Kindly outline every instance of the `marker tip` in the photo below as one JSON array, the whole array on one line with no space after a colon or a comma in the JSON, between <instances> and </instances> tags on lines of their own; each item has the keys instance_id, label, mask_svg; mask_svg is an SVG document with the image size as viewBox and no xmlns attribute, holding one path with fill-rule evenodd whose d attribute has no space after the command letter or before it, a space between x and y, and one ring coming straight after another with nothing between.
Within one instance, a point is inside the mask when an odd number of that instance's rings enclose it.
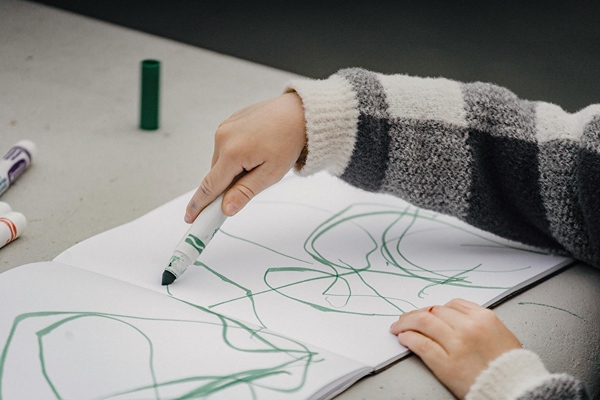
<instances>
[{"instance_id":1,"label":"marker tip","mask_svg":"<svg viewBox=\"0 0 600 400\"><path fill-rule=\"evenodd\" d=\"M168 271L164 271L162 277L162 285L169 285L173 283L176 279L176 276L172 273Z\"/></svg>"}]
</instances>

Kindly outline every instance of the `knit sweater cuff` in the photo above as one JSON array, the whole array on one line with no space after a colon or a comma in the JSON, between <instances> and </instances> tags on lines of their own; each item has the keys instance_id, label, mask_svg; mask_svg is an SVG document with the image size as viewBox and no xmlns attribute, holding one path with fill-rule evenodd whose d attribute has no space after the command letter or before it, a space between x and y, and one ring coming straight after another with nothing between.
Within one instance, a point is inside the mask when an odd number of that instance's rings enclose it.
<instances>
[{"instance_id":1,"label":"knit sweater cuff","mask_svg":"<svg viewBox=\"0 0 600 400\"><path fill-rule=\"evenodd\" d=\"M546 380L550 378L550 374L536 354L530 351L522 349L519 349L506 352L490 363L487 368L479 374L464 400L500 400L515 399L524 393L540 385Z\"/></svg>"},{"instance_id":2,"label":"knit sweater cuff","mask_svg":"<svg viewBox=\"0 0 600 400\"><path fill-rule=\"evenodd\" d=\"M301 97L305 112L307 143L307 155L304 164L297 166L296 171L299 175L306 176L325 169L335 176L342 175L351 157L355 142L358 123L358 106L356 96L350 83L340 75L334 75L325 80L315 80L303 79L290 81L285 88L286 92L295 91Z\"/></svg>"}]
</instances>

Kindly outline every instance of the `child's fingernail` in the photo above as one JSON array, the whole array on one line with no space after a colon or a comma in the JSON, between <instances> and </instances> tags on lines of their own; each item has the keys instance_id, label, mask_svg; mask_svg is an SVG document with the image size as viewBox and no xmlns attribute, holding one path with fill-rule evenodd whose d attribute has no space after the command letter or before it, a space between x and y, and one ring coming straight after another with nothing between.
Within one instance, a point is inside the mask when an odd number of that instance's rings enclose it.
<instances>
[{"instance_id":1,"label":"child's fingernail","mask_svg":"<svg viewBox=\"0 0 600 400\"><path fill-rule=\"evenodd\" d=\"M239 207L233 203L232 202L225 204L225 208L226 214L231 216L238 212L239 211Z\"/></svg>"}]
</instances>

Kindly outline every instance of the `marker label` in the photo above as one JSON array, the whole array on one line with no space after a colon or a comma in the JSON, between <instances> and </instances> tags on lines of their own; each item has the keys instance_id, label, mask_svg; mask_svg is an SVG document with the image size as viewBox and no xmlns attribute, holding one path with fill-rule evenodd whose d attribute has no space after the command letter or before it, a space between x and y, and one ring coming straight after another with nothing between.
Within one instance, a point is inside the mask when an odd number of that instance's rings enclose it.
<instances>
[{"instance_id":1,"label":"marker label","mask_svg":"<svg viewBox=\"0 0 600 400\"><path fill-rule=\"evenodd\" d=\"M35 153L36 147L34 143L28 140L23 140L16 143L3 157L0 161L0 196L7 190L10 185L14 183L18 177L22 175L27 168L31 164L33 155Z\"/></svg>"},{"instance_id":2,"label":"marker label","mask_svg":"<svg viewBox=\"0 0 600 400\"><path fill-rule=\"evenodd\" d=\"M195 248L199 254L201 254L205 247L205 245L202 241L202 240L195 236L191 234L190 234L186 237L185 242L189 244Z\"/></svg>"}]
</instances>

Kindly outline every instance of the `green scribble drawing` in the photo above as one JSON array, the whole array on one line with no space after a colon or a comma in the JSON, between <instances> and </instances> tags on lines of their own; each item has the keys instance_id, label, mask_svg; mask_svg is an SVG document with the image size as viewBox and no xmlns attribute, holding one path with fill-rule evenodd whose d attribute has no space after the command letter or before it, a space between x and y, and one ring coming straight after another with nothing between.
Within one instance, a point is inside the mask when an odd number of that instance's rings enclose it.
<instances>
[{"instance_id":1,"label":"green scribble drawing","mask_svg":"<svg viewBox=\"0 0 600 400\"><path fill-rule=\"evenodd\" d=\"M258 296L270 293L276 293L288 300L300 303L321 312L350 314L368 317L390 317L418 307L407 297L403 296L400 288L394 296L382 294L375 282L382 277L423 282L416 298L424 298L431 289L437 286L452 286L468 289L501 290L510 289L505 286L474 283L476 274L511 273L531 268L527 266L497 271L486 270L484 263L474 263L458 268L444 268L437 265L419 265L401 250L404 243L411 235L448 230L472 237L474 242L459 244L466 248L491 248L499 251L541 254L545 253L516 245L508 244L472 229L440 219L438 214L424 211L410 205L400 208L378 203L356 203L328 216L316 226L304 241L303 250L306 257L292 256L269 245L226 232L221 229L221 233L234 240L246 243L281 257L282 266L269 266L264 270L263 279L266 288L249 288L202 262L195 263L217 277L223 282L240 290L240 295L211 304L207 308L214 309L233 302L249 301L256 319L262 327L268 328L268 323L261 316L255 300ZM323 252L321 243L327 235L335 235L334 230L349 226L362 232L363 237L361 262L344 260L344 251L357 253L355 249L345 249L335 258ZM320 282L324 284L323 289L317 293L307 290L305 297L290 293L290 289L312 285ZM372 218L386 218L387 224L381 232L375 234L366 226ZM368 300L374 307L368 311L352 309L351 303L361 299ZM386 262L376 264L372 261L376 255ZM283 283L272 278L287 276L287 282ZM423 222L435 224L425 228L421 226Z\"/></svg>"},{"instance_id":2,"label":"green scribble drawing","mask_svg":"<svg viewBox=\"0 0 600 400\"><path fill-rule=\"evenodd\" d=\"M57 399L63 398L62 390L53 377L46 342L60 328L91 319L118 324L132 333L147 349L144 362L149 382L116 392L98 394L99 399L128 395L137 395L159 399L163 390L182 387L179 398L208 398L215 393L232 388L243 387L253 399L257 398L257 390L267 389L279 393L297 393L305 384L309 368L324 359L299 342L268 331L269 321L264 317L257 299L268 294L319 312L345 314L364 318L391 317L418 308L417 302L439 287L459 287L465 290L503 290L509 287L478 283L481 276L493 274L508 274L530 268L525 266L496 271L486 269L486 263L471 258L462 265L427 265L408 251L411 236L442 232L455 232L474 240L453 245L466 248L489 247L496 251L542 253L523 247L512 245L439 218L438 214L427 212L411 206L396 207L378 203L357 203L335 212L329 212L297 247L297 254L290 255L271 244L249 239L221 230L221 234L234 243L243 243L278 260L262 267L261 287L251 287L200 260L194 264L238 294L203 307L178 298L174 287L166 286L166 294L198 313L196 320L153 318L97 312L65 311L50 311L26 313L16 316L0 356L0 400L3 399L4 376L16 336L23 335L28 321L43 321L46 325L34 332L39 350L39 366L47 386ZM162 379L156 368L156 344L152 334L143 328L147 323L158 324L162 327L180 323L208 326L220 329L220 341L230 350L241 354L276 355L283 357L269 366L219 374L192 375L173 379ZM254 327L216 312L217 308L237 302L249 305L258 327ZM253 341L254 347L240 346L233 337L241 332ZM199 239L189 235L185 240L202 252L204 245ZM382 280L399 283L392 294L379 284ZM296 380L285 381L287 385L270 383L270 378L293 376ZM414 293L406 293L404 286L410 283ZM549 306L565 312L580 317L560 308ZM306 205L285 203L293 207ZM321 214L327 210L317 209Z\"/></svg>"},{"instance_id":3,"label":"green scribble drawing","mask_svg":"<svg viewBox=\"0 0 600 400\"><path fill-rule=\"evenodd\" d=\"M181 399L196 398L206 398L217 392L236 386L246 386L252 398L256 398L255 388L265 388L278 393L295 393L304 386L310 365L321 361L314 352L299 342L274 333L255 329L242 322L224 316L192 303L177 300L196 309L200 316L215 317L219 323L202 320L190 320L151 318L95 312L56 311L36 312L20 314L13 320L9 335L4 345L0 359L0 399L3 399L4 374L7 367L6 363L14 339L21 333L19 329L29 321L37 319L53 319L54 321L30 335L36 335L39 349L39 365L46 383L58 400L64 398L52 377L53 373L48 367L48 361L44 341L59 328L67 326L75 321L85 319L104 319L119 323L134 331L147 346L146 364L151 383L115 393L97 394L97 399L139 394L145 398L151 394L152 398L160 399L161 388L192 384L194 388L185 390L176 397ZM241 353L263 354L267 357L273 354L284 355L284 361L276 361L268 368L257 368L238 371L233 367L231 373L220 375L187 376L180 379L161 380L155 371L155 346L150 333L144 331L135 324L141 321L161 324L161 328L168 327L169 323L178 323L212 325L221 328L221 338L228 348ZM241 347L232 340L232 334L244 332L257 344L254 348ZM282 375L291 376L295 374L298 378L287 386L269 384L268 378ZM81 365L92 362L95 360L82 360Z\"/></svg>"},{"instance_id":4,"label":"green scribble drawing","mask_svg":"<svg viewBox=\"0 0 600 400\"><path fill-rule=\"evenodd\" d=\"M220 229L220 232L225 235L237 240L251 244L262 248L266 250L282 256L290 259L309 264L312 262L304 260L303 260L280 252L261 244L241 237L232 235Z\"/></svg>"},{"instance_id":5,"label":"green scribble drawing","mask_svg":"<svg viewBox=\"0 0 600 400\"><path fill-rule=\"evenodd\" d=\"M195 265L200 265L204 267L204 268L220 278L223 281L228 284L230 284L244 291L246 297L250 300L254 316L261 326L264 328L265 324L261 320L256 309L256 305L254 300L254 296L251 290L244 287L221 274L202 263L196 262Z\"/></svg>"},{"instance_id":6,"label":"green scribble drawing","mask_svg":"<svg viewBox=\"0 0 600 400\"><path fill-rule=\"evenodd\" d=\"M544 307L546 307L561 311L576 317L584 321L585 322L587 322L584 318L572 312L562 308L546 304L533 302L518 302L519 305L534 305Z\"/></svg>"}]
</instances>

